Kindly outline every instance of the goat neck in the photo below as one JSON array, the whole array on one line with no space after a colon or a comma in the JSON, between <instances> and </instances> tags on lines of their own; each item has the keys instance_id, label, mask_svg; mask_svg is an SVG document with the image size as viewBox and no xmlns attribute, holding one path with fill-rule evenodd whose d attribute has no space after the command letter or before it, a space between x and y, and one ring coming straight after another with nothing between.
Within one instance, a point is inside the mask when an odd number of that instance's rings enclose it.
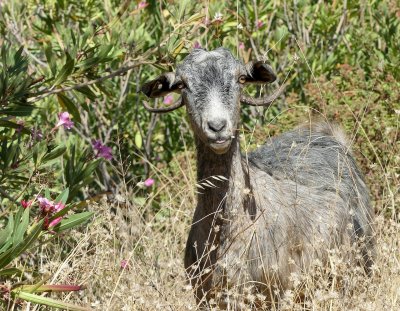
<instances>
[{"instance_id":1,"label":"goat neck","mask_svg":"<svg viewBox=\"0 0 400 311\"><path fill-rule=\"evenodd\" d=\"M235 137L232 142L230 149L224 154L220 155L216 154L198 138L196 138L197 154L197 175L198 183L201 184L207 180L213 183L217 187L205 187L198 196L198 204L206 215L215 214L221 211L225 217L242 206L244 189L249 186L249 180L247 171L247 167L243 162L240 148L239 139ZM212 176L222 176L228 179L219 181L212 178Z\"/></svg>"}]
</instances>

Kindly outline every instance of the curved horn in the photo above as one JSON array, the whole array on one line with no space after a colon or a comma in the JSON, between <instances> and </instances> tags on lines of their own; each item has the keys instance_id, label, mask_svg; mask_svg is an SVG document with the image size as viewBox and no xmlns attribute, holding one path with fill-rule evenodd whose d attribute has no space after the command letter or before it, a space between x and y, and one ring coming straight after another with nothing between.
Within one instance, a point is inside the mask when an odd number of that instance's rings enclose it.
<instances>
[{"instance_id":1,"label":"curved horn","mask_svg":"<svg viewBox=\"0 0 400 311\"><path fill-rule=\"evenodd\" d=\"M163 113L172 111L184 105L183 100L182 102L181 96L175 103L170 106L162 108L154 108L149 105L148 102L144 101L143 100L143 105L147 111L149 111L155 113Z\"/></svg>"},{"instance_id":2,"label":"curved horn","mask_svg":"<svg viewBox=\"0 0 400 311\"><path fill-rule=\"evenodd\" d=\"M253 106L269 106L273 103L276 98L280 96L284 89L284 86L281 86L276 92L271 95L259 98L253 98L245 95L241 95L240 100L241 103L246 104Z\"/></svg>"}]
</instances>

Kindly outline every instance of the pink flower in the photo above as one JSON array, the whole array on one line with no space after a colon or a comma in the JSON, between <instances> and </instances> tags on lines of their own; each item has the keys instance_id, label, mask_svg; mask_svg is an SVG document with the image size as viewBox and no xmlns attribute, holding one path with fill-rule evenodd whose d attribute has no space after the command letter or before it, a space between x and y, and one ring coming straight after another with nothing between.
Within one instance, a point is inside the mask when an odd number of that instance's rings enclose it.
<instances>
[{"instance_id":1,"label":"pink flower","mask_svg":"<svg viewBox=\"0 0 400 311\"><path fill-rule=\"evenodd\" d=\"M47 226L47 228L54 227L60 222L61 222L62 218L63 217L58 217L56 218L50 222Z\"/></svg>"},{"instance_id":2,"label":"pink flower","mask_svg":"<svg viewBox=\"0 0 400 311\"><path fill-rule=\"evenodd\" d=\"M93 148L97 151L96 157L102 157L108 160L112 160L113 157L111 152L112 150L112 148L102 144L100 140L93 140L92 143Z\"/></svg>"},{"instance_id":3,"label":"pink flower","mask_svg":"<svg viewBox=\"0 0 400 311\"><path fill-rule=\"evenodd\" d=\"M25 209L29 207L30 207L30 206L32 203L32 201L27 201L23 200L20 202L22 207Z\"/></svg>"},{"instance_id":4,"label":"pink flower","mask_svg":"<svg viewBox=\"0 0 400 311\"><path fill-rule=\"evenodd\" d=\"M149 5L150 4L145 1L141 1L140 3L139 1L138 8L139 9L143 9Z\"/></svg>"},{"instance_id":5,"label":"pink flower","mask_svg":"<svg viewBox=\"0 0 400 311\"><path fill-rule=\"evenodd\" d=\"M122 260L121 261L120 265L122 269L129 269L129 264L128 260L124 260L126 259Z\"/></svg>"},{"instance_id":6,"label":"pink flower","mask_svg":"<svg viewBox=\"0 0 400 311\"><path fill-rule=\"evenodd\" d=\"M65 129L70 130L74 124L75 123L70 120L70 116L68 112L63 112L59 114L59 120L55 127L56 128L62 125L63 125Z\"/></svg>"},{"instance_id":7,"label":"pink flower","mask_svg":"<svg viewBox=\"0 0 400 311\"><path fill-rule=\"evenodd\" d=\"M53 234L57 233L55 231L51 230L51 228L56 226L62 219L62 217L58 217L51 221L50 222L50 218L47 214L44 218L43 224L43 228L44 230L48 230L49 233Z\"/></svg>"},{"instance_id":8,"label":"pink flower","mask_svg":"<svg viewBox=\"0 0 400 311\"><path fill-rule=\"evenodd\" d=\"M193 48L196 49L200 49L201 48L201 44L197 41L195 41L194 45L193 43Z\"/></svg>"},{"instance_id":9,"label":"pink flower","mask_svg":"<svg viewBox=\"0 0 400 311\"><path fill-rule=\"evenodd\" d=\"M61 202L59 202L55 204L54 207L54 212L58 212L65 208L65 205Z\"/></svg>"},{"instance_id":10,"label":"pink flower","mask_svg":"<svg viewBox=\"0 0 400 311\"><path fill-rule=\"evenodd\" d=\"M239 45L239 49L243 50L245 47L244 43L242 42L240 42Z\"/></svg>"},{"instance_id":11,"label":"pink flower","mask_svg":"<svg viewBox=\"0 0 400 311\"><path fill-rule=\"evenodd\" d=\"M56 203L46 198L41 196L37 196L37 200L40 208L41 210L41 216L43 219L43 229L48 230L49 230L49 233L54 233L56 232L50 230L51 227L55 227L58 223L60 223L63 218L63 216L59 217L56 218L50 221L50 220L54 215L56 213L60 211L65 208L65 203L64 205L61 201Z\"/></svg>"},{"instance_id":12,"label":"pink flower","mask_svg":"<svg viewBox=\"0 0 400 311\"><path fill-rule=\"evenodd\" d=\"M154 183L155 182L154 179L150 178L149 178L144 181L144 185L147 187L151 187Z\"/></svg>"},{"instance_id":13,"label":"pink flower","mask_svg":"<svg viewBox=\"0 0 400 311\"><path fill-rule=\"evenodd\" d=\"M264 22L261 20L257 20L256 23L256 28L259 29L264 25Z\"/></svg>"},{"instance_id":14,"label":"pink flower","mask_svg":"<svg viewBox=\"0 0 400 311\"><path fill-rule=\"evenodd\" d=\"M164 99L163 103L169 105L173 103L173 97L172 95L168 95L164 97Z\"/></svg>"},{"instance_id":15,"label":"pink flower","mask_svg":"<svg viewBox=\"0 0 400 311\"><path fill-rule=\"evenodd\" d=\"M55 207L53 202L44 197L38 196L37 199L39 203L39 207L40 207L43 213L49 213L53 212Z\"/></svg>"}]
</instances>

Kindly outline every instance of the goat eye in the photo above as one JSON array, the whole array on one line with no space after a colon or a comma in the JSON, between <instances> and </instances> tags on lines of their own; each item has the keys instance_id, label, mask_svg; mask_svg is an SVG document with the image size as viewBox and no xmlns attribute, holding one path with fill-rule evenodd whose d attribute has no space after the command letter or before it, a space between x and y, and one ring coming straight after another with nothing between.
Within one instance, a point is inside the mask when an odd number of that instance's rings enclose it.
<instances>
[{"instance_id":1,"label":"goat eye","mask_svg":"<svg viewBox=\"0 0 400 311\"><path fill-rule=\"evenodd\" d=\"M239 83L244 84L246 81L246 76L242 75L241 75L238 80Z\"/></svg>"},{"instance_id":2,"label":"goat eye","mask_svg":"<svg viewBox=\"0 0 400 311\"><path fill-rule=\"evenodd\" d=\"M185 83L182 81L180 82L179 82L174 86L178 89L182 89L186 87Z\"/></svg>"}]
</instances>

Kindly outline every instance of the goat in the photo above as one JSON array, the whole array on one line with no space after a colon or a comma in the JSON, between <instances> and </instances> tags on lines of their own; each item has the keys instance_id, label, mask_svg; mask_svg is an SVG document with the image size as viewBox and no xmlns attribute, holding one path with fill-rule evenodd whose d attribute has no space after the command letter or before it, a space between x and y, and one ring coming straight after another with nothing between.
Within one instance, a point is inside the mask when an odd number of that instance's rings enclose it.
<instances>
[{"instance_id":1,"label":"goat","mask_svg":"<svg viewBox=\"0 0 400 311\"><path fill-rule=\"evenodd\" d=\"M205 188L199 196L185 251L184 263L199 305L207 308L212 298L220 297L219 306L240 310L243 302L229 302L229 293L217 294L232 289L243 292L245 284L252 284L253 291L264 294L272 303L277 299L271 288L283 290L293 287L290 280L291 273L305 270L315 258L326 263L328 249L348 243L354 243L363 238L367 242L362 244L363 266L370 266L373 258L372 223L373 213L369 199L369 192L361 174L351 154L343 132L337 126L327 123L318 123L313 126L301 127L273 138L253 152L243 156L240 150L238 127L240 116L240 103L269 106L277 95L255 99L242 94L243 87L250 83L272 83L276 77L270 66L261 61L242 64L227 49L219 48L212 51L194 49L177 68L176 73L166 73L142 86L141 91L150 98L163 96L172 91L181 93L180 100L168 108L152 108L145 102L146 109L153 112L164 112L173 110L185 105L194 134L197 152L197 177L199 183L214 176L213 183L218 183L218 187Z\"/></svg>"}]
</instances>

